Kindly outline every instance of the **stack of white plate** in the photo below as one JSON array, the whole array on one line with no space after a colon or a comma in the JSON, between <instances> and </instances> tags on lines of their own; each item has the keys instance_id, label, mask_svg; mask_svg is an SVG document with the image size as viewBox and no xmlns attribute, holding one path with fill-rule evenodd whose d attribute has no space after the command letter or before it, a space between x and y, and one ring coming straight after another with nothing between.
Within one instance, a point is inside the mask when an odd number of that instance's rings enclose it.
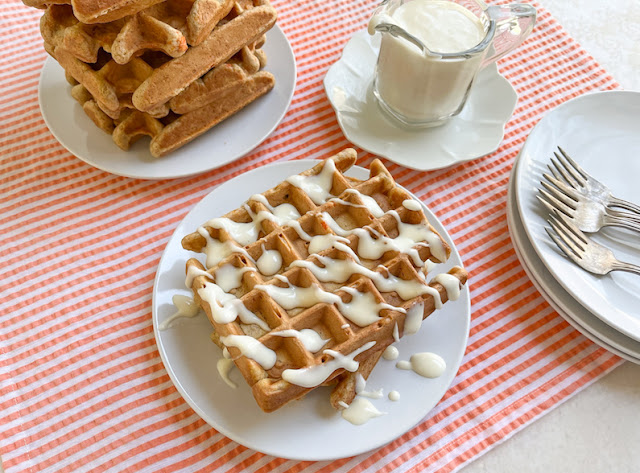
<instances>
[{"instance_id":1,"label":"stack of white plate","mask_svg":"<svg viewBox=\"0 0 640 473\"><path fill-rule=\"evenodd\" d=\"M543 173L547 172L554 152L559 145L590 174L608 186L614 196L640 204L640 92L615 91L587 94L567 102L548 113L534 128L515 162L510 181L507 203L507 216L510 234L517 254L526 272L542 295L562 317L583 334L604 348L630 361L640 364L640 276L619 271L600 276L588 273L565 257L546 233L548 212L536 197ZM640 265L640 234L609 227L589 236L612 250L618 259Z\"/></svg>"}]
</instances>

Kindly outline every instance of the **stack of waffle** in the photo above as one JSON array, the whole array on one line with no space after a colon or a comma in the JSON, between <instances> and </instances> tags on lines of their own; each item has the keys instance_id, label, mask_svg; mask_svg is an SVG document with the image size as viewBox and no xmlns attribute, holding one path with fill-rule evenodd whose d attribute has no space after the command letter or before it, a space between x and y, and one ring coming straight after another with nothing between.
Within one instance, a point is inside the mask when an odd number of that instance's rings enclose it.
<instances>
[{"instance_id":1,"label":"stack of waffle","mask_svg":"<svg viewBox=\"0 0 640 473\"><path fill-rule=\"evenodd\" d=\"M185 144L233 114L273 88L275 81L271 74L261 70L267 59L262 49L267 31L276 23L276 11L266 0L25 0L26 5L46 9L41 21L41 31L47 52L59 62L72 86L72 96L79 101L86 113L99 128L112 135L114 142L125 151L143 134L151 137L150 151L154 156L160 157Z\"/></svg>"},{"instance_id":2,"label":"stack of waffle","mask_svg":"<svg viewBox=\"0 0 640 473\"><path fill-rule=\"evenodd\" d=\"M366 379L386 348L403 334L408 314L420 321L450 299L467 280L466 270L457 267L426 282L427 268L448 258L451 248L430 225L417 202L396 183L380 161L372 162L369 180L361 181L346 177L344 173L356 160L355 150L347 150L261 194L252 196L244 205L220 218L215 218L182 239L184 249L207 254L205 266L194 258L187 261L187 284L214 327L213 339L235 363L252 389L256 401L265 412L273 411L293 399L298 399L319 385L334 385L330 402L340 410L354 399L357 374ZM322 342L311 349L299 336L304 332Z\"/></svg>"}]
</instances>

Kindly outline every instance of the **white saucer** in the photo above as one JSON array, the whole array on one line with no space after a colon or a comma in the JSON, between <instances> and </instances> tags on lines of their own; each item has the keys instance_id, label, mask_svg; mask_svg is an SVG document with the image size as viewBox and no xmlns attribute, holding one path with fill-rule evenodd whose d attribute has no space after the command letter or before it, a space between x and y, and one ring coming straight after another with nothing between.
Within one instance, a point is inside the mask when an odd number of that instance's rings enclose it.
<instances>
[{"instance_id":1,"label":"white saucer","mask_svg":"<svg viewBox=\"0 0 640 473\"><path fill-rule=\"evenodd\" d=\"M268 63L265 69L274 74L276 81L274 89L190 143L162 158L154 158L149 151L149 139L143 136L129 151L123 151L114 143L111 136L98 128L86 115L79 104L71 97L62 67L50 57L45 61L40 78L39 89L39 101L44 120L51 132L62 145L78 158L95 167L111 173L128 177L147 179L162 179L182 177L201 173L221 166L239 158L252 150L271 134L283 118L291 102L296 80L296 66L292 49L282 30L276 25L267 34L267 40L264 46Z\"/></svg>"},{"instance_id":2,"label":"white saucer","mask_svg":"<svg viewBox=\"0 0 640 473\"><path fill-rule=\"evenodd\" d=\"M597 276L583 270L564 255L546 233L548 212L536 198L539 183L558 145L591 174L610 187L614 195L640 203L640 188L637 177L640 173L640 132L640 93L627 91L610 91L583 95L569 101L546 114L535 127L526 140L515 174L515 197L525 230L534 249L547 269L572 297L607 324L627 336L640 341L640 277L618 271L605 276ZM612 249L617 257L624 261L640 264L640 239L637 234L609 228L590 235L595 240Z\"/></svg>"},{"instance_id":3,"label":"white saucer","mask_svg":"<svg viewBox=\"0 0 640 473\"><path fill-rule=\"evenodd\" d=\"M252 449L279 457L302 460L328 460L356 455L386 444L418 424L439 401L448 389L458 371L466 346L470 321L470 299L468 287L464 288L458 301L448 303L425 320L418 334L403 337L396 345L400 352L400 359L408 359L412 353L430 351L443 357L447 365L445 373L437 379L425 379L412 372L396 369L394 361L381 360L370 376L367 384L369 389L384 388L385 398L372 401L379 410L389 413L360 426L351 425L332 409L329 403L329 388L317 388L299 402L293 402L268 415L259 409L249 388L235 369L231 377L239 386L234 390L223 382L215 369L222 352L210 340L211 325L205 315L176 321L169 329L160 331L157 325L173 313L172 297L176 294L189 294L184 285L185 261L194 254L182 249L180 242L182 237L212 217L236 208L252 194L272 187L287 177L312 167L316 161L293 161L265 166L241 175L216 188L193 208L178 226L168 243L158 267L153 294L153 325L159 352L171 379L188 404L209 424L232 439ZM438 272L463 264L447 232L432 213L424 206L424 211L433 226L453 248L449 262L438 267ZM355 167L346 174L362 179L368 177L368 171ZM399 391L401 398L398 402L389 401L386 396L391 389Z\"/></svg>"},{"instance_id":4,"label":"white saucer","mask_svg":"<svg viewBox=\"0 0 640 473\"><path fill-rule=\"evenodd\" d=\"M407 167L419 170L433 170L474 159L492 153L499 147L504 135L504 126L513 113L517 102L517 94L508 81L499 73L494 63L479 73L463 111L443 126L418 130L409 130L402 127L384 113L373 97L372 88L373 75L379 48L379 35L371 36L365 31L359 31L351 38L345 47L341 57L329 70L324 80L325 91L336 113L339 124L346 137L354 144L372 153Z\"/></svg>"},{"instance_id":5,"label":"white saucer","mask_svg":"<svg viewBox=\"0 0 640 473\"><path fill-rule=\"evenodd\" d=\"M552 275L537 256L525 232L515 199L515 184L514 171L518 164L519 155L514 166L509 184L509 190L507 198L507 219L509 231L516 253L526 273L536 288L547 302L571 325L588 338L609 351L627 360L640 364L640 342L624 335L600 320L579 303L557 283Z\"/></svg>"}]
</instances>

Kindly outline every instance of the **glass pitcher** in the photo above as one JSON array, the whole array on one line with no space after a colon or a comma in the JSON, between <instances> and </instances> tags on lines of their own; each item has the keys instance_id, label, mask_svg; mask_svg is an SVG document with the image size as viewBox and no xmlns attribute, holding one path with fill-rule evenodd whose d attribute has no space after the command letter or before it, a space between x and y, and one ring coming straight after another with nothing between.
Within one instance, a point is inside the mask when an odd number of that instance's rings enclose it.
<instances>
[{"instance_id":1,"label":"glass pitcher","mask_svg":"<svg viewBox=\"0 0 640 473\"><path fill-rule=\"evenodd\" d=\"M440 125L461 112L477 74L480 70L508 53L521 44L532 31L536 17L536 10L530 5L520 4L489 6L478 0L385 0L374 12L369 24L369 34L381 34L381 43L374 77L373 92L381 108L408 127L427 127ZM429 49L422 38L426 34L430 35L432 45L440 42L440 49L454 49L444 52ZM476 44L460 51L454 48L471 40ZM426 7L430 9L427 23L423 21ZM412 33L408 32L406 24L411 24Z\"/></svg>"}]
</instances>

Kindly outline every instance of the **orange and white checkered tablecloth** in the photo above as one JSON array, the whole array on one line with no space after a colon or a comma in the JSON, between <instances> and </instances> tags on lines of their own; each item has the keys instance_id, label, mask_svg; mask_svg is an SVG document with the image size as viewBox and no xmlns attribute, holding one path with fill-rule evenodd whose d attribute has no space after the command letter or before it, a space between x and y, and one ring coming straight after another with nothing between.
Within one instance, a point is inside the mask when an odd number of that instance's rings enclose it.
<instances>
[{"instance_id":1,"label":"orange and white checkered tablecloth","mask_svg":"<svg viewBox=\"0 0 640 473\"><path fill-rule=\"evenodd\" d=\"M184 215L215 186L247 170L276 161L327 157L348 146L323 90L322 79L352 34L364 27L376 3L370 0L272 0L279 13L279 24L291 42L297 60L298 80L291 108L277 130L253 152L224 167L188 179L145 181L115 176L91 167L68 153L49 132L39 111L37 92L39 75L45 56L38 28L40 13L15 0L0 0L0 378L0 452L7 472L157 472L161 471L290 472L455 471L619 365L620 360L583 337L550 308L525 275L511 245L505 215L507 184L513 161L532 127L549 110L571 98L592 90L618 88L617 84L540 6L537 27L524 45L498 65L517 91L520 99L497 153L441 171L418 172L384 161L399 183L413 192L435 212L451 234L471 275L472 323L468 347L459 373L442 401L419 425L378 451L331 462L296 462L260 454L233 442L206 424L181 398L166 373L156 348L151 319L152 287L156 269L165 244ZM375 156L360 151L358 164L367 166Z\"/></svg>"}]
</instances>

